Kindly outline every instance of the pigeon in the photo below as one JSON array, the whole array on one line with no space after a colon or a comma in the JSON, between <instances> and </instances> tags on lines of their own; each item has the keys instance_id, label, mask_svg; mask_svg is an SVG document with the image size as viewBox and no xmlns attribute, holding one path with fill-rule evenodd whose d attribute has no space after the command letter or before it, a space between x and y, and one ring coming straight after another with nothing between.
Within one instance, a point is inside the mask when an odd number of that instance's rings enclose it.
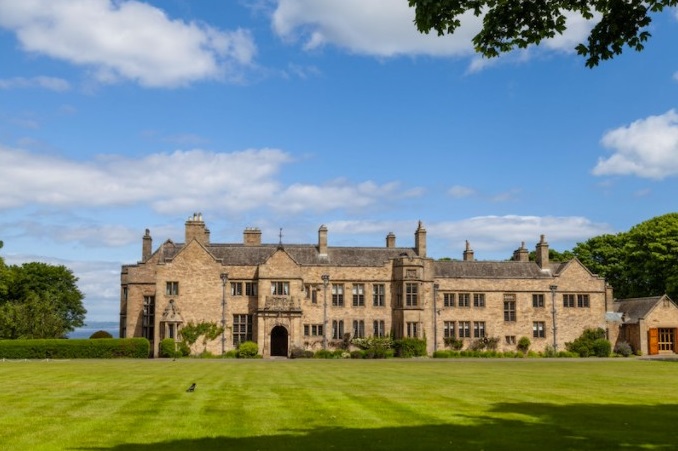
<instances>
[{"instance_id":1,"label":"pigeon","mask_svg":"<svg viewBox=\"0 0 678 451\"><path fill-rule=\"evenodd\" d=\"M194 391L196 387L196 383L192 383L190 387L185 391L190 392L194 392Z\"/></svg>"}]
</instances>

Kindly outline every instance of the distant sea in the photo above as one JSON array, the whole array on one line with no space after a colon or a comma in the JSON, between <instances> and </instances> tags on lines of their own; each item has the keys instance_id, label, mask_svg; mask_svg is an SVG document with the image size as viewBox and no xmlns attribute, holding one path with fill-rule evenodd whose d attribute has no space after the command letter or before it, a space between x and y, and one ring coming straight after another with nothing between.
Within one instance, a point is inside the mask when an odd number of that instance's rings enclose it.
<instances>
[{"instance_id":1,"label":"distant sea","mask_svg":"<svg viewBox=\"0 0 678 451\"><path fill-rule=\"evenodd\" d=\"M109 332L114 338L119 338L119 323L115 322L99 322L91 321L86 323L84 327L75 329L74 331L68 334L68 338L89 338L93 333L97 331L102 330Z\"/></svg>"}]
</instances>

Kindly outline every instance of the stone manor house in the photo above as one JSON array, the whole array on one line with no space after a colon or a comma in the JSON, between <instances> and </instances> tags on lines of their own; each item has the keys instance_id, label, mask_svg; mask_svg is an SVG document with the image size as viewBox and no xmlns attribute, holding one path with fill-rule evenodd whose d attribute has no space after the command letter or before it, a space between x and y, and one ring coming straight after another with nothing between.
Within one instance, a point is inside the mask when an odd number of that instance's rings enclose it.
<instances>
[{"instance_id":1,"label":"stone manor house","mask_svg":"<svg viewBox=\"0 0 678 451\"><path fill-rule=\"evenodd\" d=\"M328 245L328 228L319 227L317 244L263 244L261 231L256 228L245 228L242 243L212 243L201 214L194 214L185 222L185 243L163 242L154 252L149 231L143 236L141 262L122 266L121 284L120 337L147 337L151 342L154 356L158 356L159 342L166 338L180 339L183 324L206 321L225 326L224 334L207 344L207 350L219 354L235 348L245 340L257 341L262 356L288 356L294 347L313 350L338 347L346 334L356 337L381 336L418 337L426 340L429 353L446 348L445 339L451 337L463 339L466 348L473 340L497 337L500 350L515 350L517 341L525 335L532 341L531 349L538 351L550 345L561 351L586 328L607 328L606 313L613 310L612 290L603 279L591 273L576 259L566 262L549 262L549 246L543 235L536 245L536 261L530 261L524 244L517 249L510 261L477 261L468 242L459 260L444 261L427 258L427 232L420 221L414 233L414 247L397 247L394 233L387 234L383 247L337 247Z\"/></svg>"}]
</instances>

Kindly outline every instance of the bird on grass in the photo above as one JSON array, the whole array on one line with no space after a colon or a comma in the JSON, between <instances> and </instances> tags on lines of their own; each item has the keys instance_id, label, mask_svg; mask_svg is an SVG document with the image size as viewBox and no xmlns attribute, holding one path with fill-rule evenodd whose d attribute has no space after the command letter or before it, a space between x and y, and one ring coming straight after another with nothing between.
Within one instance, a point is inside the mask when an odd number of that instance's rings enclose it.
<instances>
[{"instance_id":1,"label":"bird on grass","mask_svg":"<svg viewBox=\"0 0 678 451\"><path fill-rule=\"evenodd\" d=\"M196 387L196 383L192 383L190 387L185 391L190 392L194 392L194 391Z\"/></svg>"}]
</instances>

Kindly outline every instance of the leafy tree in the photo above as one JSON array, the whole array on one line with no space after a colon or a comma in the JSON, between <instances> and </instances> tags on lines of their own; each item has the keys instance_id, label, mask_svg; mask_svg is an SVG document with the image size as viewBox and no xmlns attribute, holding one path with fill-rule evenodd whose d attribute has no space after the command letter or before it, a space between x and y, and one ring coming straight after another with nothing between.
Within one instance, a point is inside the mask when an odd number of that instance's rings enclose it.
<instances>
[{"instance_id":1,"label":"leafy tree","mask_svg":"<svg viewBox=\"0 0 678 451\"><path fill-rule=\"evenodd\" d=\"M469 11L476 16L483 16L483 28L473 39L474 49L487 58L496 57L515 48L525 48L532 44L538 44L543 40L563 34L567 27L567 13L579 14L586 19L597 21L589 35L586 44L580 43L576 48L577 53L585 57L587 67L596 67L601 60L608 60L621 53L625 45L637 51L643 50L645 41L651 36L647 29L652 21L651 14L660 12L666 7L677 6L678 0L594 0L510 1L488 0L408 0L410 6L415 8L415 24L420 32L425 33L435 30L439 35L452 34L461 25L460 16Z\"/></svg>"},{"instance_id":2,"label":"leafy tree","mask_svg":"<svg viewBox=\"0 0 678 451\"><path fill-rule=\"evenodd\" d=\"M571 251L567 251L560 252L554 249L549 248L549 261L556 262L565 262L571 260L575 255ZM529 254L529 261L536 261L536 251L531 251Z\"/></svg>"},{"instance_id":3,"label":"leafy tree","mask_svg":"<svg viewBox=\"0 0 678 451\"><path fill-rule=\"evenodd\" d=\"M74 329L83 325L86 312L82 302L84 296L76 286L77 279L69 269L61 265L57 266L34 262L21 265L0 268L0 275L5 289L0 292L0 337L7 338L61 338Z\"/></svg>"},{"instance_id":4,"label":"leafy tree","mask_svg":"<svg viewBox=\"0 0 678 451\"><path fill-rule=\"evenodd\" d=\"M612 285L616 298L639 297L667 294L674 299L678 299L678 236L678 213L672 213L656 217L632 227L628 232L622 232L615 235L602 235L577 244L573 250L578 259L592 271L603 277Z\"/></svg>"}]
</instances>

